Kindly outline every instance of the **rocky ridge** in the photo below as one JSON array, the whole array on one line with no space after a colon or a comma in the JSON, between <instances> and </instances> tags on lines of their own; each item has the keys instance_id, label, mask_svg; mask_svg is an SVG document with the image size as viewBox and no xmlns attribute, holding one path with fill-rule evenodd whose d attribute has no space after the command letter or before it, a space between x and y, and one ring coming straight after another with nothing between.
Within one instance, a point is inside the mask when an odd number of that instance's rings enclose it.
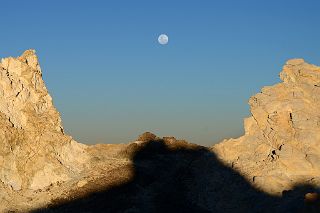
<instances>
[{"instance_id":1,"label":"rocky ridge","mask_svg":"<svg viewBox=\"0 0 320 213\"><path fill-rule=\"evenodd\" d=\"M209 148L189 143L170 137L160 138L151 133L145 133L132 143L124 144L100 144L89 146L77 142L64 133L60 116L55 107L42 79L42 72L34 50L26 50L21 57L1 59L0 67L0 212L24 212L28 211L53 212L129 212L175 212L179 211L204 212L265 212L260 209L265 206L265 211L286 212L291 208L293 212L301 207L301 197L299 193L311 192L312 199L316 196L315 192L298 189L295 195L295 187L301 183L316 187L320 186L320 149L318 145L320 137L320 112L317 108L320 102L320 68L305 62L301 59L288 60L280 75L282 82L273 86L264 87L260 93L249 99L252 116L244 120L245 135L239 138L226 140ZM294 190L288 198L283 195L290 190Z\"/></svg>"},{"instance_id":2,"label":"rocky ridge","mask_svg":"<svg viewBox=\"0 0 320 213\"><path fill-rule=\"evenodd\" d=\"M283 190L288 189L296 184L307 181L319 185L320 181L320 112L319 108L320 102L320 68L314 65L309 64L301 59L294 59L288 61L280 74L280 79L284 81L273 86L263 87L261 92L250 98L249 102L252 116L244 120L245 135L237 139L225 140L218 144L214 145L212 149L223 162L239 171L246 177L256 186L272 194L280 194Z\"/></svg>"},{"instance_id":3,"label":"rocky ridge","mask_svg":"<svg viewBox=\"0 0 320 213\"><path fill-rule=\"evenodd\" d=\"M85 167L84 163L88 158L85 152L87 146L76 142L69 136L64 133L59 114L53 105L51 96L49 95L42 78L42 72L36 55L34 50L27 50L19 58L6 58L1 60L0 67L0 176L0 183L5 190L2 192L11 191L22 192L26 190L38 190L56 183L67 181L71 179ZM6 203L7 197L7 193L0 193L0 203Z\"/></svg>"}]
</instances>

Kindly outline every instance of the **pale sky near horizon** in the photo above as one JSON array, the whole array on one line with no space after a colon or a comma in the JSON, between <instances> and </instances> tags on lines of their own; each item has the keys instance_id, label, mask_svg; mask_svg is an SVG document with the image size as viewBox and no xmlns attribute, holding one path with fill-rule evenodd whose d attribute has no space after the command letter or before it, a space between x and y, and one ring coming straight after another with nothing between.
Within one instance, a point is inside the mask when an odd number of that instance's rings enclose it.
<instances>
[{"instance_id":1,"label":"pale sky near horizon","mask_svg":"<svg viewBox=\"0 0 320 213\"><path fill-rule=\"evenodd\" d=\"M303 58L309 62L320 66L320 1L316 0L268 0L218 1L214 0L194 1L149 1L99 1L95 0L89 1L46 1L35 0L31 1L1 1L0 58L11 56L19 56L26 49L36 49L47 87L62 118L66 132L82 143L126 143L135 139L140 134L148 130L160 136L173 136L203 145L211 145L225 138L237 137L243 134L243 118L250 115L247 102L249 97L260 91L261 87L274 84L280 81L278 75L287 59L294 58ZM163 33L169 35L169 44L163 45L158 44L158 36Z\"/></svg>"}]
</instances>

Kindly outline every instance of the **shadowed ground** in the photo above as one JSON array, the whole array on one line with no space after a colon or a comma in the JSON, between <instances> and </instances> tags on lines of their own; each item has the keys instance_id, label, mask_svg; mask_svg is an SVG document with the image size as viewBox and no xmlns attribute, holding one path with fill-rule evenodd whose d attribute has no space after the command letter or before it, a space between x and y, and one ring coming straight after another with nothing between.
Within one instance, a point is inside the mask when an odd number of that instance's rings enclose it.
<instances>
[{"instance_id":1,"label":"shadowed ground","mask_svg":"<svg viewBox=\"0 0 320 213\"><path fill-rule=\"evenodd\" d=\"M133 176L124 181L104 185L109 176L94 181L83 188L75 189L68 194L67 198L55 200L46 208L35 210L33 212L132 212L238 212L316 212L319 203L317 199L313 200L309 203L304 202L304 195L308 192L314 192L312 186L303 185L295 187L292 191L283 192L283 197L270 196L254 188L242 176L232 169L222 164L213 153L206 148L169 138L162 140L153 140L146 142L141 145L131 144L125 154L133 160L133 168L120 168L114 171L114 176L124 174L128 170L133 169Z\"/></svg>"}]
</instances>

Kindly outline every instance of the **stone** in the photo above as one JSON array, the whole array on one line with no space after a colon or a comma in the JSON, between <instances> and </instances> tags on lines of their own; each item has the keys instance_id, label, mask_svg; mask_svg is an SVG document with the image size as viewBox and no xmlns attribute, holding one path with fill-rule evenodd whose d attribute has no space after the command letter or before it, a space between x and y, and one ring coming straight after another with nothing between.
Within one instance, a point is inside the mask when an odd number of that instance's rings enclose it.
<instances>
[{"instance_id":1,"label":"stone","mask_svg":"<svg viewBox=\"0 0 320 213\"><path fill-rule=\"evenodd\" d=\"M156 140L156 135L152 134L154 133L148 132L146 132L144 133L138 137L137 141L147 141Z\"/></svg>"},{"instance_id":2,"label":"stone","mask_svg":"<svg viewBox=\"0 0 320 213\"><path fill-rule=\"evenodd\" d=\"M170 136L161 138L150 132L140 135L137 140L127 144L99 144L90 146L79 143L65 133L59 113L54 106L52 99L46 88L35 50L27 50L19 57L2 59L0 65L0 212L26 212L46 208L44 212L100 212L115 212L113 208L119 209L119 212L163 212L166 208L174 206L176 212L260 212L265 208L266 212L296 212L286 209L292 205L297 210L296 203L305 202L318 209L319 192L303 191L302 197L297 193L295 187L302 183L320 188L320 109L320 68L301 59L288 60L279 76L282 82L272 86L263 87L260 92L249 99L251 116L244 119L245 135L235 139L227 139L210 147L199 146ZM58 205L88 196L88 201L69 203L65 209L51 209L47 206ZM100 194L109 198L99 199ZM283 201L286 205L280 206Z\"/></svg>"},{"instance_id":3,"label":"stone","mask_svg":"<svg viewBox=\"0 0 320 213\"><path fill-rule=\"evenodd\" d=\"M77 184L77 186L81 188L81 187L85 186L88 182L87 180L80 180Z\"/></svg>"},{"instance_id":4,"label":"stone","mask_svg":"<svg viewBox=\"0 0 320 213\"><path fill-rule=\"evenodd\" d=\"M314 65L308 64L302 59L292 59L287 62L279 76L283 82L275 85L262 88L261 92L251 97L249 101L252 116L244 120L245 135L237 139L226 140L213 146L212 149L219 157L222 161L232 163L238 166L235 168L249 180L259 174L253 184L257 187L262 189L266 192L276 194L299 182L301 178L308 179L317 178L320 174L320 169L319 165L320 159L320 130L319 121L320 115L319 104L320 91L318 86L320 81L320 68ZM281 176L277 175L273 175L270 180L269 176L281 171ZM246 157L240 157L246 152ZM269 187L274 185L277 187Z\"/></svg>"},{"instance_id":5,"label":"stone","mask_svg":"<svg viewBox=\"0 0 320 213\"><path fill-rule=\"evenodd\" d=\"M27 50L19 58L11 58L2 59L0 65L0 134L1 139L0 154L1 158L0 165L0 180L15 191L27 189L37 190L43 188L59 181L65 181L71 178L74 172L78 172L85 167L86 155L84 152L86 145L81 145L76 142L69 136L64 134L60 116L53 104L52 99L48 92L42 79L42 73L34 50Z\"/></svg>"},{"instance_id":6,"label":"stone","mask_svg":"<svg viewBox=\"0 0 320 213\"><path fill-rule=\"evenodd\" d=\"M315 192L311 193L309 193L305 194L304 202L305 201L307 203L311 203L315 202L319 200L319 194Z\"/></svg>"}]
</instances>

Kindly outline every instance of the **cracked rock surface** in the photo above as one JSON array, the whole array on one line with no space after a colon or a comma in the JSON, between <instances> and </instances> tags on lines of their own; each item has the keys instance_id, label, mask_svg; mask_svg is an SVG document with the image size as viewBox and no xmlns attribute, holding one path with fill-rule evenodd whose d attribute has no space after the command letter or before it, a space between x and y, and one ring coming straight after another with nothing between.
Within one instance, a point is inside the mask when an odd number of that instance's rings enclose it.
<instances>
[{"instance_id":1,"label":"cracked rock surface","mask_svg":"<svg viewBox=\"0 0 320 213\"><path fill-rule=\"evenodd\" d=\"M64 132L60 116L55 107L42 79L42 72L34 50L27 50L19 57L2 59L0 65L0 212L26 212L38 209L42 212L288 212L288 205L295 208L301 197L280 198L284 191L294 188L297 184L304 183L320 186L320 68L298 59L289 60L280 74L282 82L273 86L264 87L261 92L250 98L249 102L252 116L244 120L245 135L239 138L225 140L211 147L204 147L171 137L160 138L150 132L142 134L136 141L126 144L100 144L89 146L77 142ZM88 194L93 196L85 198Z\"/></svg>"},{"instance_id":2,"label":"cracked rock surface","mask_svg":"<svg viewBox=\"0 0 320 213\"><path fill-rule=\"evenodd\" d=\"M69 136L64 134L60 116L53 104L52 99L48 92L42 79L42 73L34 50L27 50L19 58L6 58L1 60L0 67L0 172L0 183L5 190L0 192L0 203L4 203L8 202L8 194L15 193L21 193L27 190L36 191L57 183L66 181L71 179L86 167L84 163L88 158L85 150L87 146L76 142ZM1 205L0 210L5 206Z\"/></svg>"},{"instance_id":3,"label":"cracked rock surface","mask_svg":"<svg viewBox=\"0 0 320 213\"><path fill-rule=\"evenodd\" d=\"M282 82L272 86L263 87L261 92L250 98L249 102L252 116L244 120L245 135L239 138L226 140L213 146L212 149L218 155L220 159L240 172L257 187L272 194L279 194L284 190L290 189L293 185L307 180L311 183L319 185L320 181L320 80L320 68L314 65L308 64L302 59L294 59L288 61L284 66L280 76Z\"/></svg>"}]
</instances>

